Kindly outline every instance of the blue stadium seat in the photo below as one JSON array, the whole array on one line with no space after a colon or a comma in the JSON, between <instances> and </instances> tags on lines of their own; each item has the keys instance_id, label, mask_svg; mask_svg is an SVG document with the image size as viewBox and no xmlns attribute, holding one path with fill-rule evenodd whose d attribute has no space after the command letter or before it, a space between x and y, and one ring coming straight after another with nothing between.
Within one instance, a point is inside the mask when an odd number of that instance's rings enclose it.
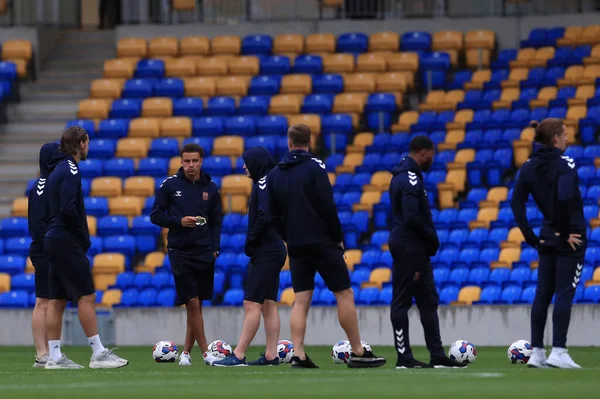
<instances>
[{"instance_id":1,"label":"blue stadium seat","mask_svg":"<svg viewBox=\"0 0 600 399\"><path fill-rule=\"evenodd\" d=\"M109 211L108 204L108 199L104 197L84 197L84 204L87 214L93 216L98 217L102 217L108 215Z\"/></svg>"},{"instance_id":2,"label":"blue stadium seat","mask_svg":"<svg viewBox=\"0 0 600 399\"><path fill-rule=\"evenodd\" d=\"M314 114L325 115L330 114L333 106L333 96L326 94L310 94L305 97L303 103L301 110L302 113L309 113Z\"/></svg>"},{"instance_id":3,"label":"blue stadium seat","mask_svg":"<svg viewBox=\"0 0 600 399\"><path fill-rule=\"evenodd\" d=\"M130 230L131 234L138 236L141 235L159 236L161 231L160 227L152 223L149 216L138 216L133 218L132 225Z\"/></svg>"},{"instance_id":4,"label":"blue stadium seat","mask_svg":"<svg viewBox=\"0 0 600 399\"><path fill-rule=\"evenodd\" d=\"M300 73L305 74L318 75L322 73L323 67L323 62L321 57L317 55L300 55L295 58L293 67L292 69L294 73Z\"/></svg>"},{"instance_id":5,"label":"blue stadium seat","mask_svg":"<svg viewBox=\"0 0 600 399\"><path fill-rule=\"evenodd\" d=\"M29 303L29 297L26 291L11 291L0 294L0 307L5 308L27 308Z\"/></svg>"},{"instance_id":6,"label":"blue stadium seat","mask_svg":"<svg viewBox=\"0 0 600 399\"><path fill-rule=\"evenodd\" d=\"M368 281L370 276L370 270L362 268L358 269L356 269L352 272L351 277L351 282L353 285L357 285L359 286L364 282Z\"/></svg>"},{"instance_id":7,"label":"blue stadium seat","mask_svg":"<svg viewBox=\"0 0 600 399\"><path fill-rule=\"evenodd\" d=\"M431 34L427 32L406 32L401 36L400 45L400 50L405 51L426 52L431 49L432 39Z\"/></svg>"},{"instance_id":8,"label":"blue stadium seat","mask_svg":"<svg viewBox=\"0 0 600 399\"><path fill-rule=\"evenodd\" d=\"M6 218L1 220L0 225L0 238L6 238L18 236L25 236L29 235L28 220L24 217L12 217L10 218Z\"/></svg>"},{"instance_id":9,"label":"blue stadium seat","mask_svg":"<svg viewBox=\"0 0 600 399\"><path fill-rule=\"evenodd\" d=\"M261 59L260 64L260 75L285 75L290 73L291 69L291 63L289 57L285 56L276 55Z\"/></svg>"},{"instance_id":10,"label":"blue stadium seat","mask_svg":"<svg viewBox=\"0 0 600 399\"><path fill-rule=\"evenodd\" d=\"M580 301L582 303L600 303L600 285L594 285L586 288L585 287L583 297Z\"/></svg>"},{"instance_id":11,"label":"blue stadium seat","mask_svg":"<svg viewBox=\"0 0 600 399\"><path fill-rule=\"evenodd\" d=\"M344 83L341 75L337 74L323 74L313 76L312 83L312 88L313 94L337 94L342 92Z\"/></svg>"},{"instance_id":12,"label":"blue stadium seat","mask_svg":"<svg viewBox=\"0 0 600 399\"><path fill-rule=\"evenodd\" d=\"M442 289L440 293L440 304L448 304L452 302L457 300L459 291L459 287L453 285L452 286L448 286Z\"/></svg>"},{"instance_id":13,"label":"blue stadium seat","mask_svg":"<svg viewBox=\"0 0 600 399\"><path fill-rule=\"evenodd\" d=\"M222 226L223 232L233 232L236 225L240 223L240 221L241 215L236 213L229 213L231 214L226 214L223 219Z\"/></svg>"},{"instance_id":14,"label":"blue stadium seat","mask_svg":"<svg viewBox=\"0 0 600 399\"><path fill-rule=\"evenodd\" d=\"M160 290L156 298L156 305L162 307L172 307L175 305L176 293L175 289L169 288L168 288Z\"/></svg>"},{"instance_id":15,"label":"blue stadium seat","mask_svg":"<svg viewBox=\"0 0 600 399\"><path fill-rule=\"evenodd\" d=\"M250 95L273 95L278 94L280 89L281 83L281 76L274 76L260 75L252 78L249 88L248 93Z\"/></svg>"},{"instance_id":16,"label":"blue stadium seat","mask_svg":"<svg viewBox=\"0 0 600 399\"><path fill-rule=\"evenodd\" d=\"M130 119L117 119L113 118L109 119L101 120L99 124L98 134L96 135L100 138L109 139L118 139L126 137L128 133L129 129Z\"/></svg>"},{"instance_id":17,"label":"blue stadium seat","mask_svg":"<svg viewBox=\"0 0 600 399\"><path fill-rule=\"evenodd\" d=\"M78 119L74 120L71 120L67 121L65 128L66 129L73 126L79 126L83 128L88 134L90 137L94 138L96 135L96 131L95 124L93 120L85 119Z\"/></svg>"},{"instance_id":18,"label":"blue stadium seat","mask_svg":"<svg viewBox=\"0 0 600 399\"><path fill-rule=\"evenodd\" d=\"M27 236L28 237L15 237L9 238L5 240L5 253L10 255L14 255L27 257L29 254L29 249L31 242L31 238Z\"/></svg>"},{"instance_id":19,"label":"blue stadium seat","mask_svg":"<svg viewBox=\"0 0 600 399\"><path fill-rule=\"evenodd\" d=\"M357 303L359 304L366 305L371 305L376 303L378 299L379 295L379 289L374 287L368 287L360 290L358 297Z\"/></svg>"},{"instance_id":20,"label":"blue stadium seat","mask_svg":"<svg viewBox=\"0 0 600 399\"><path fill-rule=\"evenodd\" d=\"M104 164L104 176L114 176L122 178L126 178L135 175L135 165L133 159L129 158L115 158L107 160Z\"/></svg>"},{"instance_id":21,"label":"blue stadium seat","mask_svg":"<svg viewBox=\"0 0 600 399\"><path fill-rule=\"evenodd\" d=\"M290 287L292 283L291 278L291 272L288 270L282 270L280 273L280 280L279 285L280 283L280 288L283 289Z\"/></svg>"},{"instance_id":22,"label":"blue stadium seat","mask_svg":"<svg viewBox=\"0 0 600 399\"><path fill-rule=\"evenodd\" d=\"M512 285L516 285L521 287L525 285L529 281L531 274L530 268L521 267L519 268L513 269L510 273L509 281L508 282Z\"/></svg>"},{"instance_id":23,"label":"blue stadium seat","mask_svg":"<svg viewBox=\"0 0 600 399\"><path fill-rule=\"evenodd\" d=\"M250 137L245 139L245 148L247 149L260 146L265 148L272 154L276 153L276 141L274 137L270 136L256 136Z\"/></svg>"},{"instance_id":24,"label":"blue stadium seat","mask_svg":"<svg viewBox=\"0 0 600 399\"><path fill-rule=\"evenodd\" d=\"M468 280L469 275L469 271L468 269L463 267L459 267L452 270L448 279L449 282L461 286Z\"/></svg>"},{"instance_id":25,"label":"blue stadium seat","mask_svg":"<svg viewBox=\"0 0 600 399\"><path fill-rule=\"evenodd\" d=\"M203 102L202 98L190 97L180 98L173 101L173 116L199 117L203 114Z\"/></svg>"},{"instance_id":26,"label":"blue stadium seat","mask_svg":"<svg viewBox=\"0 0 600 399\"><path fill-rule=\"evenodd\" d=\"M337 303L334 293L332 292L328 289L322 289L319 294L318 303L321 305L326 305L328 306L333 305Z\"/></svg>"},{"instance_id":27,"label":"blue stadium seat","mask_svg":"<svg viewBox=\"0 0 600 399\"><path fill-rule=\"evenodd\" d=\"M471 81L473 72L469 70L462 70L455 73L453 79L447 86L447 90L463 90L464 84Z\"/></svg>"},{"instance_id":28,"label":"blue stadium seat","mask_svg":"<svg viewBox=\"0 0 600 399\"><path fill-rule=\"evenodd\" d=\"M352 33L344 33L339 35L337 39L336 48L336 52L341 53L360 53L367 52L368 48L368 42L369 40L367 35L363 33L354 32Z\"/></svg>"},{"instance_id":29,"label":"blue stadium seat","mask_svg":"<svg viewBox=\"0 0 600 399\"><path fill-rule=\"evenodd\" d=\"M283 116L277 115L278 116L272 115L274 116L267 116L258 118L257 123L257 134L262 135L274 135L283 136L287 134L288 125L287 118Z\"/></svg>"},{"instance_id":30,"label":"blue stadium seat","mask_svg":"<svg viewBox=\"0 0 600 399\"><path fill-rule=\"evenodd\" d=\"M207 117L192 118L192 132L194 136L205 137L210 137L212 138L224 134L224 123L223 118L219 117L212 117Z\"/></svg>"},{"instance_id":31,"label":"blue stadium seat","mask_svg":"<svg viewBox=\"0 0 600 399\"><path fill-rule=\"evenodd\" d=\"M249 35L244 38L242 42L241 51L243 55L270 55L272 51L273 45L273 40L270 36L266 35Z\"/></svg>"},{"instance_id":32,"label":"blue stadium seat","mask_svg":"<svg viewBox=\"0 0 600 399\"><path fill-rule=\"evenodd\" d=\"M225 119L225 132L227 135L250 136L254 135L256 131L256 125L254 117L242 116L237 116Z\"/></svg>"},{"instance_id":33,"label":"blue stadium seat","mask_svg":"<svg viewBox=\"0 0 600 399\"><path fill-rule=\"evenodd\" d=\"M208 101L207 107L205 109L205 114L208 116L231 116L235 114L236 109L236 105L234 97L222 96L217 96L215 97L211 97Z\"/></svg>"},{"instance_id":34,"label":"blue stadium seat","mask_svg":"<svg viewBox=\"0 0 600 399\"><path fill-rule=\"evenodd\" d=\"M237 112L241 115L256 115L261 116L267 114L269 109L270 97L265 95L249 95L251 96L242 97Z\"/></svg>"},{"instance_id":35,"label":"blue stadium seat","mask_svg":"<svg viewBox=\"0 0 600 399\"><path fill-rule=\"evenodd\" d=\"M216 271L214 275L214 294L218 295L222 295L224 293L225 285L225 280L226 274L220 271ZM174 279L169 281L169 283L173 283L172 285L174 286Z\"/></svg>"},{"instance_id":36,"label":"blue stadium seat","mask_svg":"<svg viewBox=\"0 0 600 399\"><path fill-rule=\"evenodd\" d=\"M162 273L157 273L153 276L151 284L151 286L157 289L172 288L174 287L174 278L172 274L170 273L160 272Z\"/></svg>"},{"instance_id":37,"label":"blue stadium seat","mask_svg":"<svg viewBox=\"0 0 600 399\"><path fill-rule=\"evenodd\" d=\"M157 292L158 291L154 288L147 288L138 293L139 294L137 300L137 306L146 307L154 306L156 302Z\"/></svg>"},{"instance_id":38,"label":"blue stadium seat","mask_svg":"<svg viewBox=\"0 0 600 399\"><path fill-rule=\"evenodd\" d=\"M482 289L479 301L473 302L474 305L483 304L483 305L492 304L496 303L500 298L501 294L501 288L497 285L491 285L485 287Z\"/></svg>"},{"instance_id":39,"label":"blue stadium seat","mask_svg":"<svg viewBox=\"0 0 600 399\"><path fill-rule=\"evenodd\" d=\"M112 102L110 111L109 116L111 118L126 118L130 119L139 117L141 115L142 103L141 99L117 99Z\"/></svg>"},{"instance_id":40,"label":"blue stadium seat","mask_svg":"<svg viewBox=\"0 0 600 399\"><path fill-rule=\"evenodd\" d=\"M14 81L18 79L18 73L17 68L15 63L10 61L4 61L0 62L0 80L7 81Z\"/></svg>"},{"instance_id":41,"label":"blue stadium seat","mask_svg":"<svg viewBox=\"0 0 600 399\"><path fill-rule=\"evenodd\" d=\"M135 78L160 78L164 77L165 72L165 68L164 61L156 59L145 59L138 61L134 74Z\"/></svg>"},{"instance_id":42,"label":"blue stadium seat","mask_svg":"<svg viewBox=\"0 0 600 399\"><path fill-rule=\"evenodd\" d=\"M130 79L126 81L122 89L121 98L126 99L141 98L145 98L152 97L153 93L154 85L154 79L141 79Z\"/></svg>"},{"instance_id":43,"label":"blue stadium seat","mask_svg":"<svg viewBox=\"0 0 600 399\"><path fill-rule=\"evenodd\" d=\"M533 303L536 291L536 287L534 284L533 286L529 286L524 288L521 294L521 296L519 300L514 302L517 303L529 304Z\"/></svg>"},{"instance_id":44,"label":"blue stadium seat","mask_svg":"<svg viewBox=\"0 0 600 399\"><path fill-rule=\"evenodd\" d=\"M114 157L116 150L116 140L100 139L90 141L89 146L88 157L96 159L97 158L105 159Z\"/></svg>"},{"instance_id":45,"label":"blue stadium seat","mask_svg":"<svg viewBox=\"0 0 600 399\"><path fill-rule=\"evenodd\" d=\"M489 284L501 286L509 280L510 276L510 269L506 268L499 268L491 270L488 283Z\"/></svg>"},{"instance_id":46,"label":"blue stadium seat","mask_svg":"<svg viewBox=\"0 0 600 399\"><path fill-rule=\"evenodd\" d=\"M122 304L123 302L124 291L130 288L134 287L134 282L136 275L134 272L123 272L118 274L114 285L107 287L110 289L119 289L123 291L123 294L121 302Z\"/></svg>"},{"instance_id":47,"label":"blue stadium seat","mask_svg":"<svg viewBox=\"0 0 600 399\"><path fill-rule=\"evenodd\" d=\"M215 262L215 266L217 270L225 271L230 270L235 264L236 257L235 253L231 252L222 252L219 256Z\"/></svg>"},{"instance_id":48,"label":"blue stadium seat","mask_svg":"<svg viewBox=\"0 0 600 399\"><path fill-rule=\"evenodd\" d=\"M516 59L517 55L517 49L505 49L499 51L496 60L491 65L492 69L509 67L509 62Z\"/></svg>"},{"instance_id":49,"label":"blue stadium seat","mask_svg":"<svg viewBox=\"0 0 600 399\"><path fill-rule=\"evenodd\" d=\"M468 285L473 285L482 286L484 282L488 281L490 272L489 268L485 267L476 267L470 271L466 283Z\"/></svg>"},{"instance_id":50,"label":"blue stadium seat","mask_svg":"<svg viewBox=\"0 0 600 399\"><path fill-rule=\"evenodd\" d=\"M35 274L18 274L11 277L10 283L12 291L16 291L23 290L21 291L31 292L35 290Z\"/></svg>"},{"instance_id":51,"label":"blue stadium seat","mask_svg":"<svg viewBox=\"0 0 600 399\"><path fill-rule=\"evenodd\" d=\"M159 97L178 98L182 98L185 94L184 83L182 79L176 78L166 78L160 80L155 83L154 88L154 96Z\"/></svg>"},{"instance_id":52,"label":"blue stadium seat","mask_svg":"<svg viewBox=\"0 0 600 399\"><path fill-rule=\"evenodd\" d=\"M382 245L387 244L389 236L389 231L386 230L382 231L375 231L371 237L371 244L375 245L376 247L381 248Z\"/></svg>"},{"instance_id":53,"label":"blue stadium seat","mask_svg":"<svg viewBox=\"0 0 600 399\"><path fill-rule=\"evenodd\" d=\"M223 305L228 306L241 306L243 302L244 298L244 291L241 289L229 289L225 294L223 300Z\"/></svg>"},{"instance_id":54,"label":"blue stadium seat","mask_svg":"<svg viewBox=\"0 0 600 399\"><path fill-rule=\"evenodd\" d=\"M118 236L110 236L104 237L103 242L104 250L108 252L122 253L129 258L133 257L136 248L135 243L135 238L130 235L120 235Z\"/></svg>"},{"instance_id":55,"label":"blue stadium seat","mask_svg":"<svg viewBox=\"0 0 600 399\"><path fill-rule=\"evenodd\" d=\"M97 219L97 235L103 237L115 235L126 235L128 231L128 221L127 217L121 216L107 216Z\"/></svg>"},{"instance_id":56,"label":"blue stadium seat","mask_svg":"<svg viewBox=\"0 0 600 399\"><path fill-rule=\"evenodd\" d=\"M168 160L164 158L149 157L151 158L143 158L139 161L138 166L137 175L146 176L159 177L163 177L167 175L168 169Z\"/></svg>"},{"instance_id":57,"label":"blue stadium seat","mask_svg":"<svg viewBox=\"0 0 600 399\"><path fill-rule=\"evenodd\" d=\"M90 248L88 250L88 255L92 256L92 257L102 252L103 250L103 239L100 237L95 236L91 236L90 238L91 244Z\"/></svg>"}]
</instances>

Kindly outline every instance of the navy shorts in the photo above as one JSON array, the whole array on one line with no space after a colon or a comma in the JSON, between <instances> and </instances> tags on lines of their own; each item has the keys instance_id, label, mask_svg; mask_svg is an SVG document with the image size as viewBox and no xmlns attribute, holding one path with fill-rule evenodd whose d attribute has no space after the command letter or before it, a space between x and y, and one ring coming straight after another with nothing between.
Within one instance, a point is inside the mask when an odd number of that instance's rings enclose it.
<instances>
[{"instance_id":1,"label":"navy shorts","mask_svg":"<svg viewBox=\"0 0 600 399\"><path fill-rule=\"evenodd\" d=\"M213 299L214 284L215 264L214 254L210 251L183 250L169 247L168 252L169 258L175 282L175 286L177 294L176 305L179 306L188 302L192 299L197 298L201 301Z\"/></svg>"},{"instance_id":2,"label":"navy shorts","mask_svg":"<svg viewBox=\"0 0 600 399\"><path fill-rule=\"evenodd\" d=\"M95 289L89 261L83 248L72 240L60 238L52 238L45 238L45 250L49 267L49 299L65 299L71 301L77 301L80 297L90 295L95 293Z\"/></svg>"},{"instance_id":3,"label":"navy shorts","mask_svg":"<svg viewBox=\"0 0 600 399\"><path fill-rule=\"evenodd\" d=\"M314 284L315 276L317 272L321 275L327 287L333 292L339 292L351 287L350 275L344 257L344 252L338 244L332 242L313 245L300 251L294 251L294 255L290 255L290 268L294 292L298 292L314 290Z\"/></svg>"},{"instance_id":4,"label":"navy shorts","mask_svg":"<svg viewBox=\"0 0 600 399\"><path fill-rule=\"evenodd\" d=\"M245 290L245 300L262 304L267 300L277 301L279 286L279 278L280 272L285 263L287 255L285 246L281 240L279 246L269 251L262 251L258 249L251 259L248 269Z\"/></svg>"},{"instance_id":5,"label":"navy shorts","mask_svg":"<svg viewBox=\"0 0 600 399\"><path fill-rule=\"evenodd\" d=\"M35 269L35 292L36 298L49 299L49 266L46 255L42 252L33 250L30 250L30 258L33 265Z\"/></svg>"}]
</instances>

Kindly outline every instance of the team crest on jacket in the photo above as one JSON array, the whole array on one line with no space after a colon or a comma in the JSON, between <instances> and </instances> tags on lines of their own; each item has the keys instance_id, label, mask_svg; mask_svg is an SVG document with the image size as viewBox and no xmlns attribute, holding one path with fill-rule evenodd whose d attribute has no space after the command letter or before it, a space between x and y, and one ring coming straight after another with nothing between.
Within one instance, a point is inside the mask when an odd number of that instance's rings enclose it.
<instances>
[{"instance_id":1,"label":"team crest on jacket","mask_svg":"<svg viewBox=\"0 0 600 399\"><path fill-rule=\"evenodd\" d=\"M202 197L204 201L208 201L209 199L209 197L208 192L203 192Z\"/></svg>"}]
</instances>

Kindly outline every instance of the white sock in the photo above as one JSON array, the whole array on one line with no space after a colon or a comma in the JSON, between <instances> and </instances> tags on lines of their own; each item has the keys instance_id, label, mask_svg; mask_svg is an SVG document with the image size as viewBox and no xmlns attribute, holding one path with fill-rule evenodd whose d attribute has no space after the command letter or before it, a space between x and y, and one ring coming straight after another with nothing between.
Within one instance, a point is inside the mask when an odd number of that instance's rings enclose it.
<instances>
[{"instance_id":1,"label":"white sock","mask_svg":"<svg viewBox=\"0 0 600 399\"><path fill-rule=\"evenodd\" d=\"M103 352L105 349L101 342L99 335L98 334L91 337L88 337L87 340L91 347L93 352L93 356L96 356Z\"/></svg>"},{"instance_id":2,"label":"white sock","mask_svg":"<svg viewBox=\"0 0 600 399\"><path fill-rule=\"evenodd\" d=\"M557 355L561 355L566 352L566 349L564 348L553 347L551 352Z\"/></svg>"},{"instance_id":3,"label":"white sock","mask_svg":"<svg viewBox=\"0 0 600 399\"><path fill-rule=\"evenodd\" d=\"M59 340L48 340L50 358L55 361L57 361L61 359L62 355L61 348L60 349L61 341Z\"/></svg>"}]
</instances>

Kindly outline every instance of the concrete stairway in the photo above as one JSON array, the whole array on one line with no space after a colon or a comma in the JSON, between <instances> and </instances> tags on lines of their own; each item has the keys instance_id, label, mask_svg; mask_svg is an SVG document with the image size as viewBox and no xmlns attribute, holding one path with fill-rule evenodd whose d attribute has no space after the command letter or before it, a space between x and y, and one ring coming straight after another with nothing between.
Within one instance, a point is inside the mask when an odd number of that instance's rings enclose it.
<instances>
[{"instance_id":1,"label":"concrete stairway","mask_svg":"<svg viewBox=\"0 0 600 399\"><path fill-rule=\"evenodd\" d=\"M75 118L79 101L88 97L91 80L101 78L104 60L115 57L114 31L63 31L51 56L43 62L42 67L35 82L25 82L21 84L21 102L7 106L8 123L0 126L0 218L9 215L13 199L24 195L28 180L36 177L39 169L39 151L41 144L59 139L67 120Z\"/></svg>"}]
</instances>

